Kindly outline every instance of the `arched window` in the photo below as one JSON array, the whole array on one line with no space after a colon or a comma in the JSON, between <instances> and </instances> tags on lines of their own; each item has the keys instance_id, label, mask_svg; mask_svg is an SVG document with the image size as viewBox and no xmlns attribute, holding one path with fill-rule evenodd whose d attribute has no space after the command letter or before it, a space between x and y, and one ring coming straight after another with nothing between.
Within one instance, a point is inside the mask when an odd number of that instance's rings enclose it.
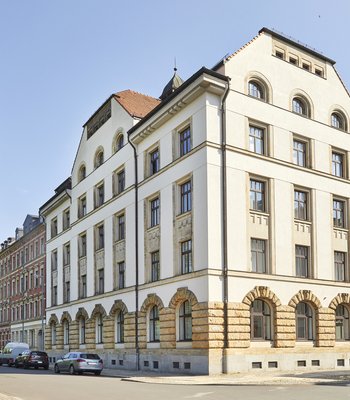
<instances>
[{"instance_id":1,"label":"arched window","mask_svg":"<svg viewBox=\"0 0 350 400\"><path fill-rule=\"evenodd\" d=\"M335 318L335 320L336 340L342 341L343 340L348 340L350 339L349 334L349 312L347 308L343 305L338 305L336 309Z\"/></svg>"},{"instance_id":2,"label":"arched window","mask_svg":"<svg viewBox=\"0 0 350 400\"><path fill-rule=\"evenodd\" d=\"M69 345L69 324L68 320L64 320L63 325L63 344L65 345Z\"/></svg>"},{"instance_id":3,"label":"arched window","mask_svg":"<svg viewBox=\"0 0 350 400\"><path fill-rule=\"evenodd\" d=\"M95 321L96 325L96 343L98 344L102 344L103 342L103 319L101 314L98 314Z\"/></svg>"},{"instance_id":4,"label":"arched window","mask_svg":"<svg viewBox=\"0 0 350 400\"><path fill-rule=\"evenodd\" d=\"M84 178L85 180L86 174L86 169L85 165L82 165L79 170L78 177L78 181L81 182Z\"/></svg>"},{"instance_id":5,"label":"arched window","mask_svg":"<svg viewBox=\"0 0 350 400\"><path fill-rule=\"evenodd\" d=\"M346 126L345 119L340 113L336 112L333 112L331 116L331 126L341 130L346 130Z\"/></svg>"},{"instance_id":6,"label":"arched window","mask_svg":"<svg viewBox=\"0 0 350 400\"><path fill-rule=\"evenodd\" d=\"M266 93L265 89L262 84L261 84L254 80L252 80L248 82L248 94L253 97L258 98L262 100L266 100Z\"/></svg>"},{"instance_id":7,"label":"arched window","mask_svg":"<svg viewBox=\"0 0 350 400\"><path fill-rule=\"evenodd\" d=\"M104 154L102 149L100 150L96 153L95 158L94 165L95 169L102 165L104 161Z\"/></svg>"},{"instance_id":8,"label":"arched window","mask_svg":"<svg viewBox=\"0 0 350 400\"><path fill-rule=\"evenodd\" d=\"M292 103L292 111L295 113L305 116L309 116L309 111L310 111L307 103L305 100L299 97L294 97Z\"/></svg>"},{"instance_id":9,"label":"arched window","mask_svg":"<svg viewBox=\"0 0 350 400\"><path fill-rule=\"evenodd\" d=\"M117 139L116 142L115 150L116 152L120 150L124 145L124 138L123 134L120 134Z\"/></svg>"},{"instance_id":10,"label":"arched window","mask_svg":"<svg viewBox=\"0 0 350 400\"><path fill-rule=\"evenodd\" d=\"M157 306L153 306L151 310L150 309L149 320L149 341L152 342L158 342L160 339L160 328L159 315L159 311Z\"/></svg>"},{"instance_id":11,"label":"arched window","mask_svg":"<svg viewBox=\"0 0 350 400\"><path fill-rule=\"evenodd\" d=\"M189 301L185 301L180 305L179 310L179 340L182 341L188 341L192 340L192 310L191 305Z\"/></svg>"},{"instance_id":12,"label":"arched window","mask_svg":"<svg viewBox=\"0 0 350 400\"><path fill-rule=\"evenodd\" d=\"M84 317L81 317L79 320L79 343L81 344L85 344L86 342L86 321Z\"/></svg>"},{"instance_id":13,"label":"arched window","mask_svg":"<svg viewBox=\"0 0 350 400\"><path fill-rule=\"evenodd\" d=\"M115 339L116 343L124 343L124 313L121 311L120 310L116 316L115 323Z\"/></svg>"},{"instance_id":14,"label":"arched window","mask_svg":"<svg viewBox=\"0 0 350 400\"><path fill-rule=\"evenodd\" d=\"M270 340L272 339L271 328L271 313L269 305L263 300L258 299L252 302L251 309L251 339Z\"/></svg>"},{"instance_id":15,"label":"arched window","mask_svg":"<svg viewBox=\"0 0 350 400\"><path fill-rule=\"evenodd\" d=\"M297 340L313 340L314 336L314 320L313 311L309 304L304 302L300 302L296 308L296 336Z\"/></svg>"},{"instance_id":16,"label":"arched window","mask_svg":"<svg viewBox=\"0 0 350 400\"><path fill-rule=\"evenodd\" d=\"M54 346L56 345L57 335L56 324L54 321L51 325L51 345Z\"/></svg>"}]
</instances>

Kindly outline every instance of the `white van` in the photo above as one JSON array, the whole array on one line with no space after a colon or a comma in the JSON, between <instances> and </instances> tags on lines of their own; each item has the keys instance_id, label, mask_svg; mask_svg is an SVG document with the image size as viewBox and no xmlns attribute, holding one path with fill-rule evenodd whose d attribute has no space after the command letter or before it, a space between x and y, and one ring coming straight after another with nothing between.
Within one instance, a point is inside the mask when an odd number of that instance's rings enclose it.
<instances>
[{"instance_id":1,"label":"white van","mask_svg":"<svg viewBox=\"0 0 350 400\"><path fill-rule=\"evenodd\" d=\"M8 366L10 366L14 365L15 360L18 355L24 351L29 349L29 345L27 343L15 342L10 342L8 343L7 343L3 350L2 354L0 354L0 364L8 364Z\"/></svg>"}]
</instances>

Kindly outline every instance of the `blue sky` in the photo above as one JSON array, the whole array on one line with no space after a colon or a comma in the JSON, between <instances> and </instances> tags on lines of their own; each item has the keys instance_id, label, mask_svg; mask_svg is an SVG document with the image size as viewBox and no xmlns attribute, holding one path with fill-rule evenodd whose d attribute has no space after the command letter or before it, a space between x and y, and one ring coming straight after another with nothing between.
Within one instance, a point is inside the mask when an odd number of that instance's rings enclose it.
<instances>
[{"instance_id":1,"label":"blue sky","mask_svg":"<svg viewBox=\"0 0 350 400\"><path fill-rule=\"evenodd\" d=\"M0 91L1 145L0 242L13 235L16 227L21 226L27 214L37 214L39 207L51 197L55 188L69 176L82 130L82 125L110 94L125 89L131 89L157 97L171 76L176 56L179 75L185 80L202 66L211 67L226 54L234 51L255 36L261 27L274 28L317 49L337 62L336 67L348 88L350 88L349 24L350 4L349 0L292 0L247 0L243 2L234 0L138 0L121 1L115 0L0 0Z\"/></svg>"}]
</instances>

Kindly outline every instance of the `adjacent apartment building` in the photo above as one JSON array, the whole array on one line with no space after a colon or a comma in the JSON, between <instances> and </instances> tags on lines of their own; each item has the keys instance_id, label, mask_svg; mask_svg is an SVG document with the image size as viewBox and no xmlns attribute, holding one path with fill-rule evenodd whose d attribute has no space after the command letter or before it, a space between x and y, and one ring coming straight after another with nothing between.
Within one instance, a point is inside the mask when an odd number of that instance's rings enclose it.
<instances>
[{"instance_id":1,"label":"adjacent apartment building","mask_svg":"<svg viewBox=\"0 0 350 400\"><path fill-rule=\"evenodd\" d=\"M1 244L0 257L0 350L10 341L25 342L29 344L32 349L42 349L44 344L43 334L45 323L45 278L46 274L45 235L45 225L38 216L27 215L22 228L17 228L14 238L9 238Z\"/></svg>"},{"instance_id":2,"label":"adjacent apartment building","mask_svg":"<svg viewBox=\"0 0 350 400\"><path fill-rule=\"evenodd\" d=\"M40 208L47 225L47 275L46 348L53 357L77 349L98 352L110 367L176 372L211 373L273 369L328 368L350 366L349 218L350 178L349 94L337 73L334 61L313 49L264 27L254 39L211 69L202 68L183 83L176 73L158 100L129 90L112 95L85 124L70 178L57 188L55 195Z\"/></svg>"}]
</instances>

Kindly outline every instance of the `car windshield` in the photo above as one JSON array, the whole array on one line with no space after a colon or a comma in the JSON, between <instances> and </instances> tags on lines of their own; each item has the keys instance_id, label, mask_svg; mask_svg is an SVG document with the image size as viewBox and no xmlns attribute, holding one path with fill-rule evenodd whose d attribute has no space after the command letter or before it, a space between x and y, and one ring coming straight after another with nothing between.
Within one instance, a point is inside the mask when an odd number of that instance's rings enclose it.
<instances>
[{"instance_id":1,"label":"car windshield","mask_svg":"<svg viewBox=\"0 0 350 400\"><path fill-rule=\"evenodd\" d=\"M33 355L44 356L48 355L44 352L36 351L34 351L30 353Z\"/></svg>"},{"instance_id":2,"label":"car windshield","mask_svg":"<svg viewBox=\"0 0 350 400\"><path fill-rule=\"evenodd\" d=\"M87 353L83 353L79 356L81 356L81 358L88 359L92 359L99 360L100 358L97 354Z\"/></svg>"}]
</instances>

